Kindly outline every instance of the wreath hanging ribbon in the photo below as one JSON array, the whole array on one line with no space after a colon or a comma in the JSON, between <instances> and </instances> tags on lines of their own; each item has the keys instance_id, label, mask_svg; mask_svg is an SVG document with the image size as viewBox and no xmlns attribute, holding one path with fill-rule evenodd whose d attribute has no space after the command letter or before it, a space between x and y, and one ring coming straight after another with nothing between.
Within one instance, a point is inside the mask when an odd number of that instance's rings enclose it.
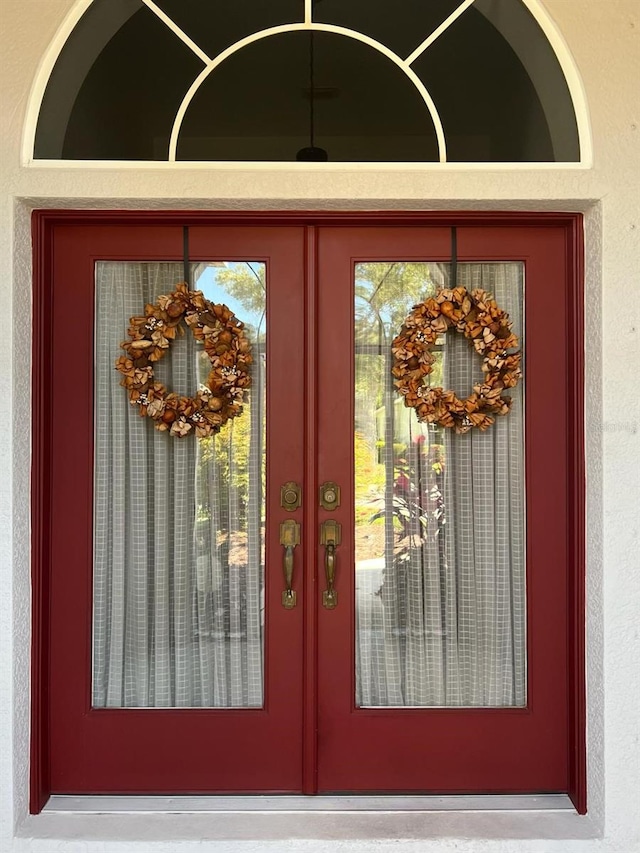
<instances>
[{"instance_id":1,"label":"wreath hanging ribbon","mask_svg":"<svg viewBox=\"0 0 640 853\"><path fill-rule=\"evenodd\" d=\"M183 437L193 432L199 437L205 437L218 432L227 421L241 414L244 392L250 385L251 346L243 325L226 305L210 303L200 291L191 291L186 283L180 283L172 293L158 297L157 303L145 305L144 316L131 317L128 332L130 340L120 344L127 354L116 359L116 368L122 375L121 385L127 389L130 403L139 407L140 416L154 419L156 429L169 432L173 437ZM168 351L178 332L183 333L181 322L183 318L197 340L201 341L212 366L206 381L192 398L169 391L165 386L155 380L153 367Z\"/></svg>"},{"instance_id":2,"label":"wreath hanging ribbon","mask_svg":"<svg viewBox=\"0 0 640 853\"><path fill-rule=\"evenodd\" d=\"M434 296L415 306L405 320L400 333L391 344L394 363L392 370L399 393L404 396L405 406L414 408L420 422L434 423L447 428L453 428L456 433L465 433L474 427L485 430L494 422L494 415L506 415L510 410L512 402L511 397L503 395L504 390L516 386L521 376L521 352L508 352L519 346L518 338L511 330L511 324L508 314L498 306L492 296L482 289L467 290L464 286L441 290ZM482 368L484 375L482 382L474 385L472 393L464 400L459 399L452 390L424 385L424 379L431 371L435 358L432 351L438 337L452 327L472 342L476 352L483 357Z\"/></svg>"}]
</instances>

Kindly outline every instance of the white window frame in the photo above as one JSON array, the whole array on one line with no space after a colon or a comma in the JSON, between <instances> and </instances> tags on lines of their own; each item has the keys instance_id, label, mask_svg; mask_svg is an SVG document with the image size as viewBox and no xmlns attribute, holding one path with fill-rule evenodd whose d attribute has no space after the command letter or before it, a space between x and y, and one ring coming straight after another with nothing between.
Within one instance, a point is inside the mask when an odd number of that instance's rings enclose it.
<instances>
[{"instance_id":1,"label":"white window frame","mask_svg":"<svg viewBox=\"0 0 640 853\"><path fill-rule=\"evenodd\" d=\"M362 163L342 162L320 163L233 161L180 161L176 159L179 135L189 105L208 76L227 59L246 46L272 36L290 32L313 31L330 33L356 40L379 52L392 62L405 74L422 99L434 125L438 148L438 161L410 163L413 170L424 171L448 169L493 170L526 170L590 169L593 162L591 129L584 87L575 63L561 35L538 0L521 0L541 28L557 58L569 89L577 124L580 160L573 162L550 161L540 162L448 162L444 129L436 106L429 92L411 66L476 0L462 0L453 12L406 57L401 57L380 42L358 31L312 21L313 0L304 0L304 20L259 31L239 40L214 57L210 57L152 0L141 0L198 58L205 65L185 95L175 115L170 138L168 159L151 161L36 159L34 155L38 119L47 84L61 51L76 25L94 0L78 0L51 42L32 87L25 120L21 154L22 166L34 168L114 168L144 170L149 169L190 170L195 169L254 170L345 171L352 170L407 169L407 162L370 162Z\"/></svg>"}]
</instances>

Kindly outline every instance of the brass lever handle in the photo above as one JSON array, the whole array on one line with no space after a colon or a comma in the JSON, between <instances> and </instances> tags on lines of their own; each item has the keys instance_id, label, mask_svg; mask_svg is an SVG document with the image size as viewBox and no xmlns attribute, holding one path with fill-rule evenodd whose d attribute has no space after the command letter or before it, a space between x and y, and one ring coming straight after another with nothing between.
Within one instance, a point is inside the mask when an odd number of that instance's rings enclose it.
<instances>
[{"instance_id":1,"label":"brass lever handle","mask_svg":"<svg viewBox=\"0 0 640 853\"><path fill-rule=\"evenodd\" d=\"M296 602L296 594L292 587L294 560L293 552L295 546L288 545L285 546L283 566L285 579L285 590L283 591L282 602L284 607L289 609L295 606Z\"/></svg>"},{"instance_id":2,"label":"brass lever handle","mask_svg":"<svg viewBox=\"0 0 640 853\"><path fill-rule=\"evenodd\" d=\"M337 593L334 588L335 576L335 543L329 542L325 548L325 571L327 588L323 593L323 606L328 609L334 609L337 605Z\"/></svg>"},{"instance_id":3,"label":"brass lever handle","mask_svg":"<svg viewBox=\"0 0 640 853\"><path fill-rule=\"evenodd\" d=\"M293 609L296 605L296 591L292 589L293 582L294 562L294 549L300 542L300 524L292 519L288 519L280 524L280 544L284 545L283 566L285 585L282 595L282 605L287 609Z\"/></svg>"},{"instance_id":4,"label":"brass lever handle","mask_svg":"<svg viewBox=\"0 0 640 853\"><path fill-rule=\"evenodd\" d=\"M336 576L336 546L340 544L341 540L341 525L333 519L322 522L320 540L321 544L325 545L325 575L327 588L323 593L323 606L327 609L334 609L337 605L337 592L334 587Z\"/></svg>"}]
</instances>

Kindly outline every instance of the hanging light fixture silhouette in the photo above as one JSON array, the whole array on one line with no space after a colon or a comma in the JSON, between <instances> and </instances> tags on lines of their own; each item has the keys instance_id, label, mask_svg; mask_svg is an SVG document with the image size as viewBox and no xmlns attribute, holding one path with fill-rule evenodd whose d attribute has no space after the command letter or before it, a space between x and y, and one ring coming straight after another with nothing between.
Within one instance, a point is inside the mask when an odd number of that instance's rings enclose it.
<instances>
[{"instance_id":1,"label":"hanging light fixture silhouette","mask_svg":"<svg viewBox=\"0 0 640 853\"><path fill-rule=\"evenodd\" d=\"M323 162L328 160L328 154L325 149L316 146L314 137L315 131L315 92L314 41L314 31L310 29L309 34L309 146L303 148L298 151L296 155L296 160L304 162Z\"/></svg>"}]
</instances>

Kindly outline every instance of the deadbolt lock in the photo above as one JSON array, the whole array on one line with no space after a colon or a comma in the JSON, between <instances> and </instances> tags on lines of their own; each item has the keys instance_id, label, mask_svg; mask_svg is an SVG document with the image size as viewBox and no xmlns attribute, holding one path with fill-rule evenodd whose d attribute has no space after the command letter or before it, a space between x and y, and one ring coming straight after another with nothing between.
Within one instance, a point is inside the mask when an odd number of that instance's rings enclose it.
<instances>
[{"instance_id":1,"label":"deadbolt lock","mask_svg":"<svg viewBox=\"0 0 640 853\"><path fill-rule=\"evenodd\" d=\"M335 482L327 481L320 486L320 504L322 508L328 511L332 511L336 509L340 506L340 487Z\"/></svg>"},{"instance_id":2,"label":"deadbolt lock","mask_svg":"<svg viewBox=\"0 0 640 853\"><path fill-rule=\"evenodd\" d=\"M281 488L281 505L286 511L293 512L301 506L301 489L299 485L292 481L288 481Z\"/></svg>"}]
</instances>

